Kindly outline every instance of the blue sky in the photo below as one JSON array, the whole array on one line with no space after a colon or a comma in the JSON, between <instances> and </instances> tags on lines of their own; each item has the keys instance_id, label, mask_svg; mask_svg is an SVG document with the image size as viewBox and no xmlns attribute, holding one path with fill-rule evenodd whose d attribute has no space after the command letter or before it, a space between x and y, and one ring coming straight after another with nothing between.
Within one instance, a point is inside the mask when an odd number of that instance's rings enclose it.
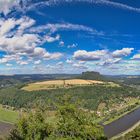
<instances>
[{"instance_id":1,"label":"blue sky","mask_svg":"<svg viewBox=\"0 0 140 140\"><path fill-rule=\"evenodd\" d=\"M22 74L26 73L30 74L35 73L80 73L84 71L98 71L103 74L112 75L128 74L135 75L140 74L140 27L139 29L140 21L140 1L138 0L115 0L0 0L0 74Z\"/></svg>"}]
</instances>

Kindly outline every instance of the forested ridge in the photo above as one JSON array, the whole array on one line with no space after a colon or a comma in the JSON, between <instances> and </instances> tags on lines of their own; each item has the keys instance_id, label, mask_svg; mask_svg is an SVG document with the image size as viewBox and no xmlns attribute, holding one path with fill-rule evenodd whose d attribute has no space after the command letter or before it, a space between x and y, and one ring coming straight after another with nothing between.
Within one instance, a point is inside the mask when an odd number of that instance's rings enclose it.
<instances>
[{"instance_id":1,"label":"forested ridge","mask_svg":"<svg viewBox=\"0 0 140 140\"><path fill-rule=\"evenodd\" d=\"M49 99L56 101L56 97L61 96L65 94L71 95L73 98L78 99L85 101L83 105L86 108L96 110L100 102L105 102L107 105L108 106L114 103L118 103L123 101L125 98L130 97L139 97L139 91L137 91L137 90L127 86L115 87L111 87L99 85L93 85L91 86L84 86L74 87L66 89L65 88L48 90L36 91L30 91L32 92L25 91L20 89L20 87L12 87L4 88L0 90L0 104L8 105L19 108L22 107L28 107L37 100L39 99L43 99L47 101Z\"/></svg>"}]
</instances>

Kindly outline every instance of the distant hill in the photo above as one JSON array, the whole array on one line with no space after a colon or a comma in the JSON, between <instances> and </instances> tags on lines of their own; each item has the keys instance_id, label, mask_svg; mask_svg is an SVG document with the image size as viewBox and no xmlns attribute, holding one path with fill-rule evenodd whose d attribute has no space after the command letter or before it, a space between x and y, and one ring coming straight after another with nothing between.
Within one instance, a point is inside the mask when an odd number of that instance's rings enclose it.
<instances>
[{"instance_id":1,"label":"distant hill","mask_svg":"<svg viewBox=\"0 0 140 140\"><path fill-rule=\"evenodd\" d=\"M113 79L116 81L129 85L140 85L140 75L125 75L121 76L112 76L112 80Z\"/></svg>"},{"instance_id":2,"label":"distant hill","mask_svg":"<svg viewBox=\"0 0 140 140\"><path fill-rule=\"evenodd\" d=\"M91 80L101 80L104 81L109 79L107 77L102 75L98 72L92 71L86 71L88 72L83 72L78 78L82 79Z\"/></svg>"},{"instance_id":3,"label":"distant hill","mask_svg":"<svg viewBox=\"0 0 140 140\"><path fill-rule=\"evenodd\" d=\"M68 79L73 78L79 75L76 74L23 74L19 75L0 75L0 83L7 83L7 81L11 83L15 82L14 83L18 81L23 82L32 82L39 81L48 80L63 79Z\"/></svg>"}]
</instances>

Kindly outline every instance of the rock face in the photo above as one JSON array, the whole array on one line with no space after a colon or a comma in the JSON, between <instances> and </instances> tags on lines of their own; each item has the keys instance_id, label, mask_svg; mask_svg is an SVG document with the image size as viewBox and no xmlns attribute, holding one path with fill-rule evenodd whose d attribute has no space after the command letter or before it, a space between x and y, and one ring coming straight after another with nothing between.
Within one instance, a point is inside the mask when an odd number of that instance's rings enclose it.
<instances>
[{"instance_id":1,"label":"rock face","mask_svg":"<svg viewBox=\"0 0 140 140\"><path fill-rule=\"evenodd\" d=\"M105 80L105 77L98 72L92 71L86 71L88 72L83 72L81 76L79 77L82 79L96 80Z\"/></svg>"}]
</instances>

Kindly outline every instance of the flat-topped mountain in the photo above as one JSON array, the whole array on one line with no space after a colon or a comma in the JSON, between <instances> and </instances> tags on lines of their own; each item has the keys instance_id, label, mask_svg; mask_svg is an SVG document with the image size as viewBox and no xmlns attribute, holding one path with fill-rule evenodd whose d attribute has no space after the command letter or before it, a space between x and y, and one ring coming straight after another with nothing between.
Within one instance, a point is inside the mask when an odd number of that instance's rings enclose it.
<instances>
[{"instance_id":1,"label":"flat-topped mountain","mask_svg":"<svg viewBox=\"0 0 140 140\"><path fill-rule=\"evenodd\" d=\"M95 80L106 80L107 78L99 73L100 72L90 71L86 71L88 72L84 72L78 77L82 79Z\"/></svg>"}]
</instances>

